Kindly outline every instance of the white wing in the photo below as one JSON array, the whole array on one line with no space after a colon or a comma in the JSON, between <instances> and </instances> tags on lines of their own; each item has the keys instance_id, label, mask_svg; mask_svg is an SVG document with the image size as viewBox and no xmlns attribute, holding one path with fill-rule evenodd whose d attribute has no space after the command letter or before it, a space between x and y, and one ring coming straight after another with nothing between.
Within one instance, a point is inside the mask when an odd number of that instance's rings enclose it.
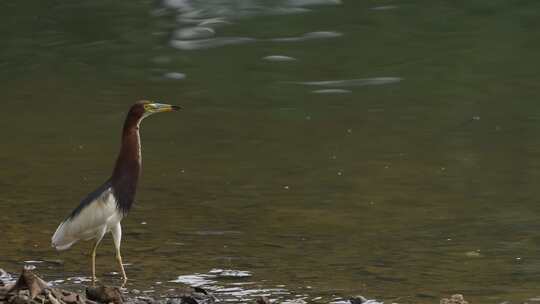
<instances>
[{"instance_id":1,"label":"white wing","mask_svg":"<svg viewBox=\"0 0 540 304\"><path fill-rule=\"evenodd\" d=\"M52 246L59 250L63 250L67 249L80 239L85 240L96 239L99 241L107 231L109 231L111 226L119 222L122 216L117 207L116 201L112 189L109 185L106 184L88 196L81 204L78 208L73 211L70 217L60 224L52 238Z\"/></svg>"}]
</instances>

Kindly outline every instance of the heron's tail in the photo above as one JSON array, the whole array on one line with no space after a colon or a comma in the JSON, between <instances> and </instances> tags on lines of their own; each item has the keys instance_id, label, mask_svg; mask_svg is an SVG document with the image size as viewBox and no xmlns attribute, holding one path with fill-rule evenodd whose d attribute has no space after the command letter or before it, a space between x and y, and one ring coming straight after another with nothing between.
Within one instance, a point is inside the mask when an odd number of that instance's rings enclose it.
<instances>
[{"instance_id":1,"label":"heron's tail","mask_svg":"<svg viewBox=\"0 0 540 304\"><path fill-rule=\"evenodd\" d=\"M78 239L72 239L74 238L68 236L66 232L67 232L66 221L65 221L61 223L52 237L51 242L52 247L53 247L58 250L65 250L71 247Z\"/></svg>"}]
</instances>

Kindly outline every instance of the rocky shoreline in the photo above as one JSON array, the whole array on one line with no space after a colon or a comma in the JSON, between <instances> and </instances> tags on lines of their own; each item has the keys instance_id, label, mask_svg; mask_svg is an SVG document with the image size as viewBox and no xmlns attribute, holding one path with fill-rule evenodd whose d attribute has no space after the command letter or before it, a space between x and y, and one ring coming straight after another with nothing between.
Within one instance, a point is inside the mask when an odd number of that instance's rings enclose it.
<instances>
[{"instance_id":1,"label":"rocky shoreline","mask_svg":"<svg viewBox=\"0 0 540 304\"><path fill-rule=\"evenodd\" d=\"M24 268L15 282L11 279L14 277L0 268L0 304L93 304L104 303L125 304L129 303L138 304L212 304L218 302L212 294L201 288L196 287L192 288L186 288L175 295L170 297L156 299L148 296L139 296L133 295L117 287L98 285L95 287L87 287L84 294L59 288L52 287L31 270L28 268Z\"/></svg>"},{"instance_id":2,"label":"rocky shoreline","mask_svg":"<svg viewBox=\"0 0 540 304\"><path fill-rule=\"evenodd\" d=\"M98 285L94 287L85 287L85 294L60 288L52 287L29 268L23 268L16 281L15 276L0 269L0 304L97 304L102 303L125 304L206 304L223 303L228 302L217 298L210 292L200 287L187 287L181 290L177 290L175 294L164 297L156 298L145 295L138 295L123 289L116 287L102 285ZM368 300L361 296L356 296L344 301L348 304L379 304L382 303L374 300ZM468 304L462 296L457 294L445 299L440 300L440 304ZM280 302L262 296L253 301L254 304L263 304L278 303Z\"/></svg>"}]
</instances>

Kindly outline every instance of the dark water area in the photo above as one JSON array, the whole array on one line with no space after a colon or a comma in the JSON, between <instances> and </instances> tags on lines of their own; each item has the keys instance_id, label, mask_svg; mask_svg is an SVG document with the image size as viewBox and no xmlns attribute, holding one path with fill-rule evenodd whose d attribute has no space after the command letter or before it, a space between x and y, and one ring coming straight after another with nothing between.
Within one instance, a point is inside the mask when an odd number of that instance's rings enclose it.
<instances>
[{"instance_id":1,"label":"dark water area","mask_svg":"<svg viewBox=\"0 0 540 304\"><path fill-rule=\"evenodd\" d=\"M50 248L50 238L60 221L91 191L109 176L118 148L121 124L129 104L142 98L183 105L183 112L148 118L142 125L143 172L135 208L123 222L123 253L129 280L128 287L166 292L182 283L208 285L239 303L258 293L270 294L270 298L326 303L357 294L391 303L430 303L455 292L476 303L521 302L539 296L540 268L540 108L538 67L540 48L540 1L448 1L231 0L97 1L5 1L0 4L0 84L2 99L0 130L3 139L0 151L0 266L13 270L31 260L45 279L61 284L87 279L90 273L89 243L83 242L60 254ZM107 235L98 252L97 272L106 281L117 282L112 239Z\"/></svg>"}]
</instances>

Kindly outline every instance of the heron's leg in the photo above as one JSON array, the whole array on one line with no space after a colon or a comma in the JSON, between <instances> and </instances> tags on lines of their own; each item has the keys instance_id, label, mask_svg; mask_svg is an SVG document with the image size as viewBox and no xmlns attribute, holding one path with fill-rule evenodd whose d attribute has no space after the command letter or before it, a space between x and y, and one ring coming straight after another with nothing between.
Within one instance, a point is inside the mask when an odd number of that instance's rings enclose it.
<instances>
[{"instance_id":1,"label":"heron's leg","mask_svg":"<svg viewBox=\"0 0 540 304\"><path fill-rule=\"evenodd\" d=\"M96 252L98 246L100 241L100 239L95 239L97 240L93 243L91 251L91 259L92 277L92 285L95 286L96 278L95 262Z\"/></svg>"},{"instance_id":2,"label":"heron's leg","mask_svg":"<svg viewBox=\"0 0 540 304\"><path fill-rule=\"evenodd\" d=\"M91 253L91 257L92 277L92 285L95 286L95 282L97 281L96 274L95 265L95 261L97 248L103 237L105 233L105 229L103 229L98 235L95 239L95 240L92 246Z\"/></svg>"},{"instance_id":3,"label":"heron's leg","mask_svg":"<svg viewBox=\"0 0 540 304\"><path fill-rule=\"evenodd\" d=\"M124 268L122 260L121 253L120 249L122 232L120 223L117 223L111 230L116 251L116 258L121 270L123 280L122 287L127 283L127 277Z\"/></svg>"}]
</instances>

